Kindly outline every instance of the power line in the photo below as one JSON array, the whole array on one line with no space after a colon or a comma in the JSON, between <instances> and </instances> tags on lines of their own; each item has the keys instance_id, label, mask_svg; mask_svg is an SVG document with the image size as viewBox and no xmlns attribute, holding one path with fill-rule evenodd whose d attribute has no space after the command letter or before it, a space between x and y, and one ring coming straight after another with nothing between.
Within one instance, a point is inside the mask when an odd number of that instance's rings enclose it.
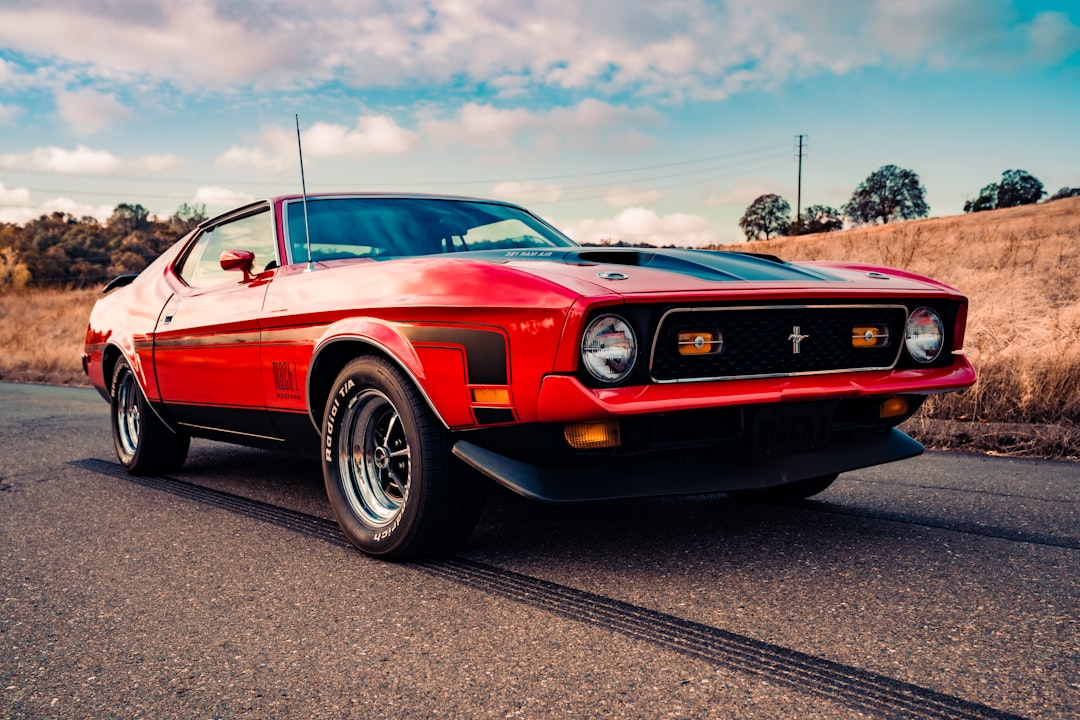
<instances>
[{"instance_id":1,"label":"power line","mask_svg":"<svg viewBox=\"0 0 1080 720\"><path fill-rule=\"evenodd\" d=\"M637 167L608 169L589 172L539 176L464 180L458 179L430 182L435 185L468 185L491 184L510 181L531 182L596 177L609 175L628 174L700 164L772 151L784 146L775 144L767 146L703 157ZM0 168L0 173L28 175L76 177L90 179L106 179L120 181L188 183L198 185L221 182L217 179L213 179L151 175L119 175L107 173L72 173L34 168L16 167ZM245 186L279 187L281 182L260 181L244 182ZM60 190L40 190L46 192L56 192ZM402 183L390 183L391 187Z\"/></svg>"},{"instance_id":2,"label":"power line","mask_svg":"<svg viewBox=\"0 0 1080 720\"><path fill-rule=\"evenodd\" d=\"M719 181L734 174L775 168L783 153L778 151L785 146L777 144L728 153L653 165L573 174L538 176L510 179L427 181L420 184L430 188L473 186L481 185L490 186L511 182L523 183L552 181L562 179L584 179L616 175L629 176L644 173L650 174L635 178L628 177L602 182L588 182L560 187L560 192L578 201L605 197L607 193L590 194L586 191L602 188L611 188L613 184L647 185L649 189L665 189L690 185L700 182ZM141 199L187 201L186 193L177 192L167 193L130 192L35 186L26 189L34 193L121 198L127 200L136 195ZM541 196L550 191L549 187L513 193L519 197ZM405 186L416 187L418 182L404 183L380 183L381 189ZM99 175L78 176L128 180L141 179L131 176ZM18 169L14 172L54 176L62 173ZM157 177L149 178L159 182L165 181L198 183L192 179L173 179ZM662 181L695 176L699 179L673 183ZM246 186L272 184L256 182L242 184ZM675 171L657 174L652 171L669 169ZM280 187L280 183L272 183L276 187Z\"/></svg>"},{"instance_id":3,"label":"power line","mask_svg":"<svg viewBox=\"0 0 1080 720\"><path fill-rule=\"evenodd\" d=\"M865 160L831 148L818 142L815 146L817 151L821 151L830 156L835 166L843 167L851 171L860 173L865 172L867 167L872 164Z\"/></svg>"}]
</instances>

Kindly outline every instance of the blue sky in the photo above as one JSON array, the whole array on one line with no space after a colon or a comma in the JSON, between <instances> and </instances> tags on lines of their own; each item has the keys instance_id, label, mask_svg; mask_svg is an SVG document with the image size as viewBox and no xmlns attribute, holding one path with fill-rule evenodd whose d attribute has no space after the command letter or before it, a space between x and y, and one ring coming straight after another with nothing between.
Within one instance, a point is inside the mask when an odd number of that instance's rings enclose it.
<instances>
[{"instance_id":1,"label":"blue sky","mask_svg":"<svg viewBox=\"0 0 1080 720\"><path fill-rule=\"evenodd\" d=\"M171 215L181 203L205 205L211 215L251 199L299 190L294 114L300 114L308 191L369 190L438 192L510 199L531 208L582 241L610 238L686 245L743 240L736 222L759 194L777 193L796 205L795 136L806 135L801 204L843 205L861 179L885 163L913 169L925 184L933 217L960 213L964 202L1008 169L1025 168L1049 190L1080 185L1080 8L1074 1L970 0L496 0L268 0L0 0L0 221L19 223L53 210L105 218L118 202L140 203L155 214Z\"/></svg>"}]
</instances>

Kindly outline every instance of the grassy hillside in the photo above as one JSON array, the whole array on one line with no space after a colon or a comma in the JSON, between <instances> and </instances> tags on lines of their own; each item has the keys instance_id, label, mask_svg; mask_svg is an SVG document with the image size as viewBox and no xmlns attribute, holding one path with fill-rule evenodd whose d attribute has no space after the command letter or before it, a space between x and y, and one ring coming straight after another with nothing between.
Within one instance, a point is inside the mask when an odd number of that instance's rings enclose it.
<instances>
[{"instance_id":1,"label":"grassy hillside","mask_svg":"<svg viewBox=\"0 0 1080 720\"><path fill-rule=\"evenodd\" d=\"M879 263L927 274L957 287L971 299L966 351L980 374L979 384L968 392L932 398L906 429L934 447L960 447L1006 453L1080 457L1080 197L1039 205L727 247L770 253L792 260L830 259ZM77 384L85 383L79 361L88 313L99 290L37 291L0 295L0 336L8 339L0 356L0 380Z\"/></svg>"},{"instance_id":2,"label":"grassy hillside","mask_svg":"<svg viewBox=\"0 0 1080 720\"><path fill-rule=\"evenodd\" d=\"M0 354L0 381L36 382L69 385L87 384L81 366L81 355L90 310L95 300L101 296L100 288L78 290L32 290L17 292L0 293L0 337L4 338L4 352Z\"/></svg>"}]
</instances>

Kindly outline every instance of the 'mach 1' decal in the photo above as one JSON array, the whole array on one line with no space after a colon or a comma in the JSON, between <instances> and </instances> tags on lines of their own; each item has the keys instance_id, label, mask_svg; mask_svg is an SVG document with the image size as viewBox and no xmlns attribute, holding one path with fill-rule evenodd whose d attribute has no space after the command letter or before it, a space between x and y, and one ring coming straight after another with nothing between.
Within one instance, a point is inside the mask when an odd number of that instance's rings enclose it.
<instances>
[{"instance_id":1,"label":"'mach 1' decal","mask_svg":"<svg viewBox=\"0 0 1080 720\"><path fill-rule=\"evenodd\" d=\"M295 363L280 361L271 362L277 399L293 399L297 400L301 399L300 394L300 389L298 383Z\"/></svg>"}]
</instances>

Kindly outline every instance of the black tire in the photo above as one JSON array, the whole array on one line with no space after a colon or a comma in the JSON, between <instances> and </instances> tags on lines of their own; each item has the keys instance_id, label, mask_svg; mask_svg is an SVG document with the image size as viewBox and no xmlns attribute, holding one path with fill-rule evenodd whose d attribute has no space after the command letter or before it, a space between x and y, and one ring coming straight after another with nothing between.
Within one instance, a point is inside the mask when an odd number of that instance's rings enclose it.
<instances>
[{"instance_id":1,"label":"black tire","mask_svg":"<svg viewBox=\"0 0 1080 720\"><path fill-rule=\"evenodd\" d=\"M382 358L366 356L352 361L338 375L326 404L322 427L322 461L326 491L339 525L349 540L363 552L386 559L401 560L450 550L473 531L482 510L485 487L481 478L451 455L450 433L441 425L415 387L394 365Z\"/></svg>"},{"instance_id":2,"label":"black tire","mask_svg":"<svg viewBox=\"0 0 1080 720\"><path fill-rule=\"evenodd\" d=\"M825 490L837 479L838 473L807 479L773 487L734 491L729 494L739 499L766 502L778 502L793 501L808 498Z\"/></svg>"},{"instance_id":3,"label":"black tire","mask_svg":"<svg viewBox=\"0 0 1080 720\"><path fill-rule=\"evenodd\" d=\"M162 422L150 406L127 360L122 357L116 364L110 386L112 435L118 459L127 471L134 475L147 475L177 470L184 464L189 448L190 438L187 434L174 432Z\"/></svg>"}]
</instances>

